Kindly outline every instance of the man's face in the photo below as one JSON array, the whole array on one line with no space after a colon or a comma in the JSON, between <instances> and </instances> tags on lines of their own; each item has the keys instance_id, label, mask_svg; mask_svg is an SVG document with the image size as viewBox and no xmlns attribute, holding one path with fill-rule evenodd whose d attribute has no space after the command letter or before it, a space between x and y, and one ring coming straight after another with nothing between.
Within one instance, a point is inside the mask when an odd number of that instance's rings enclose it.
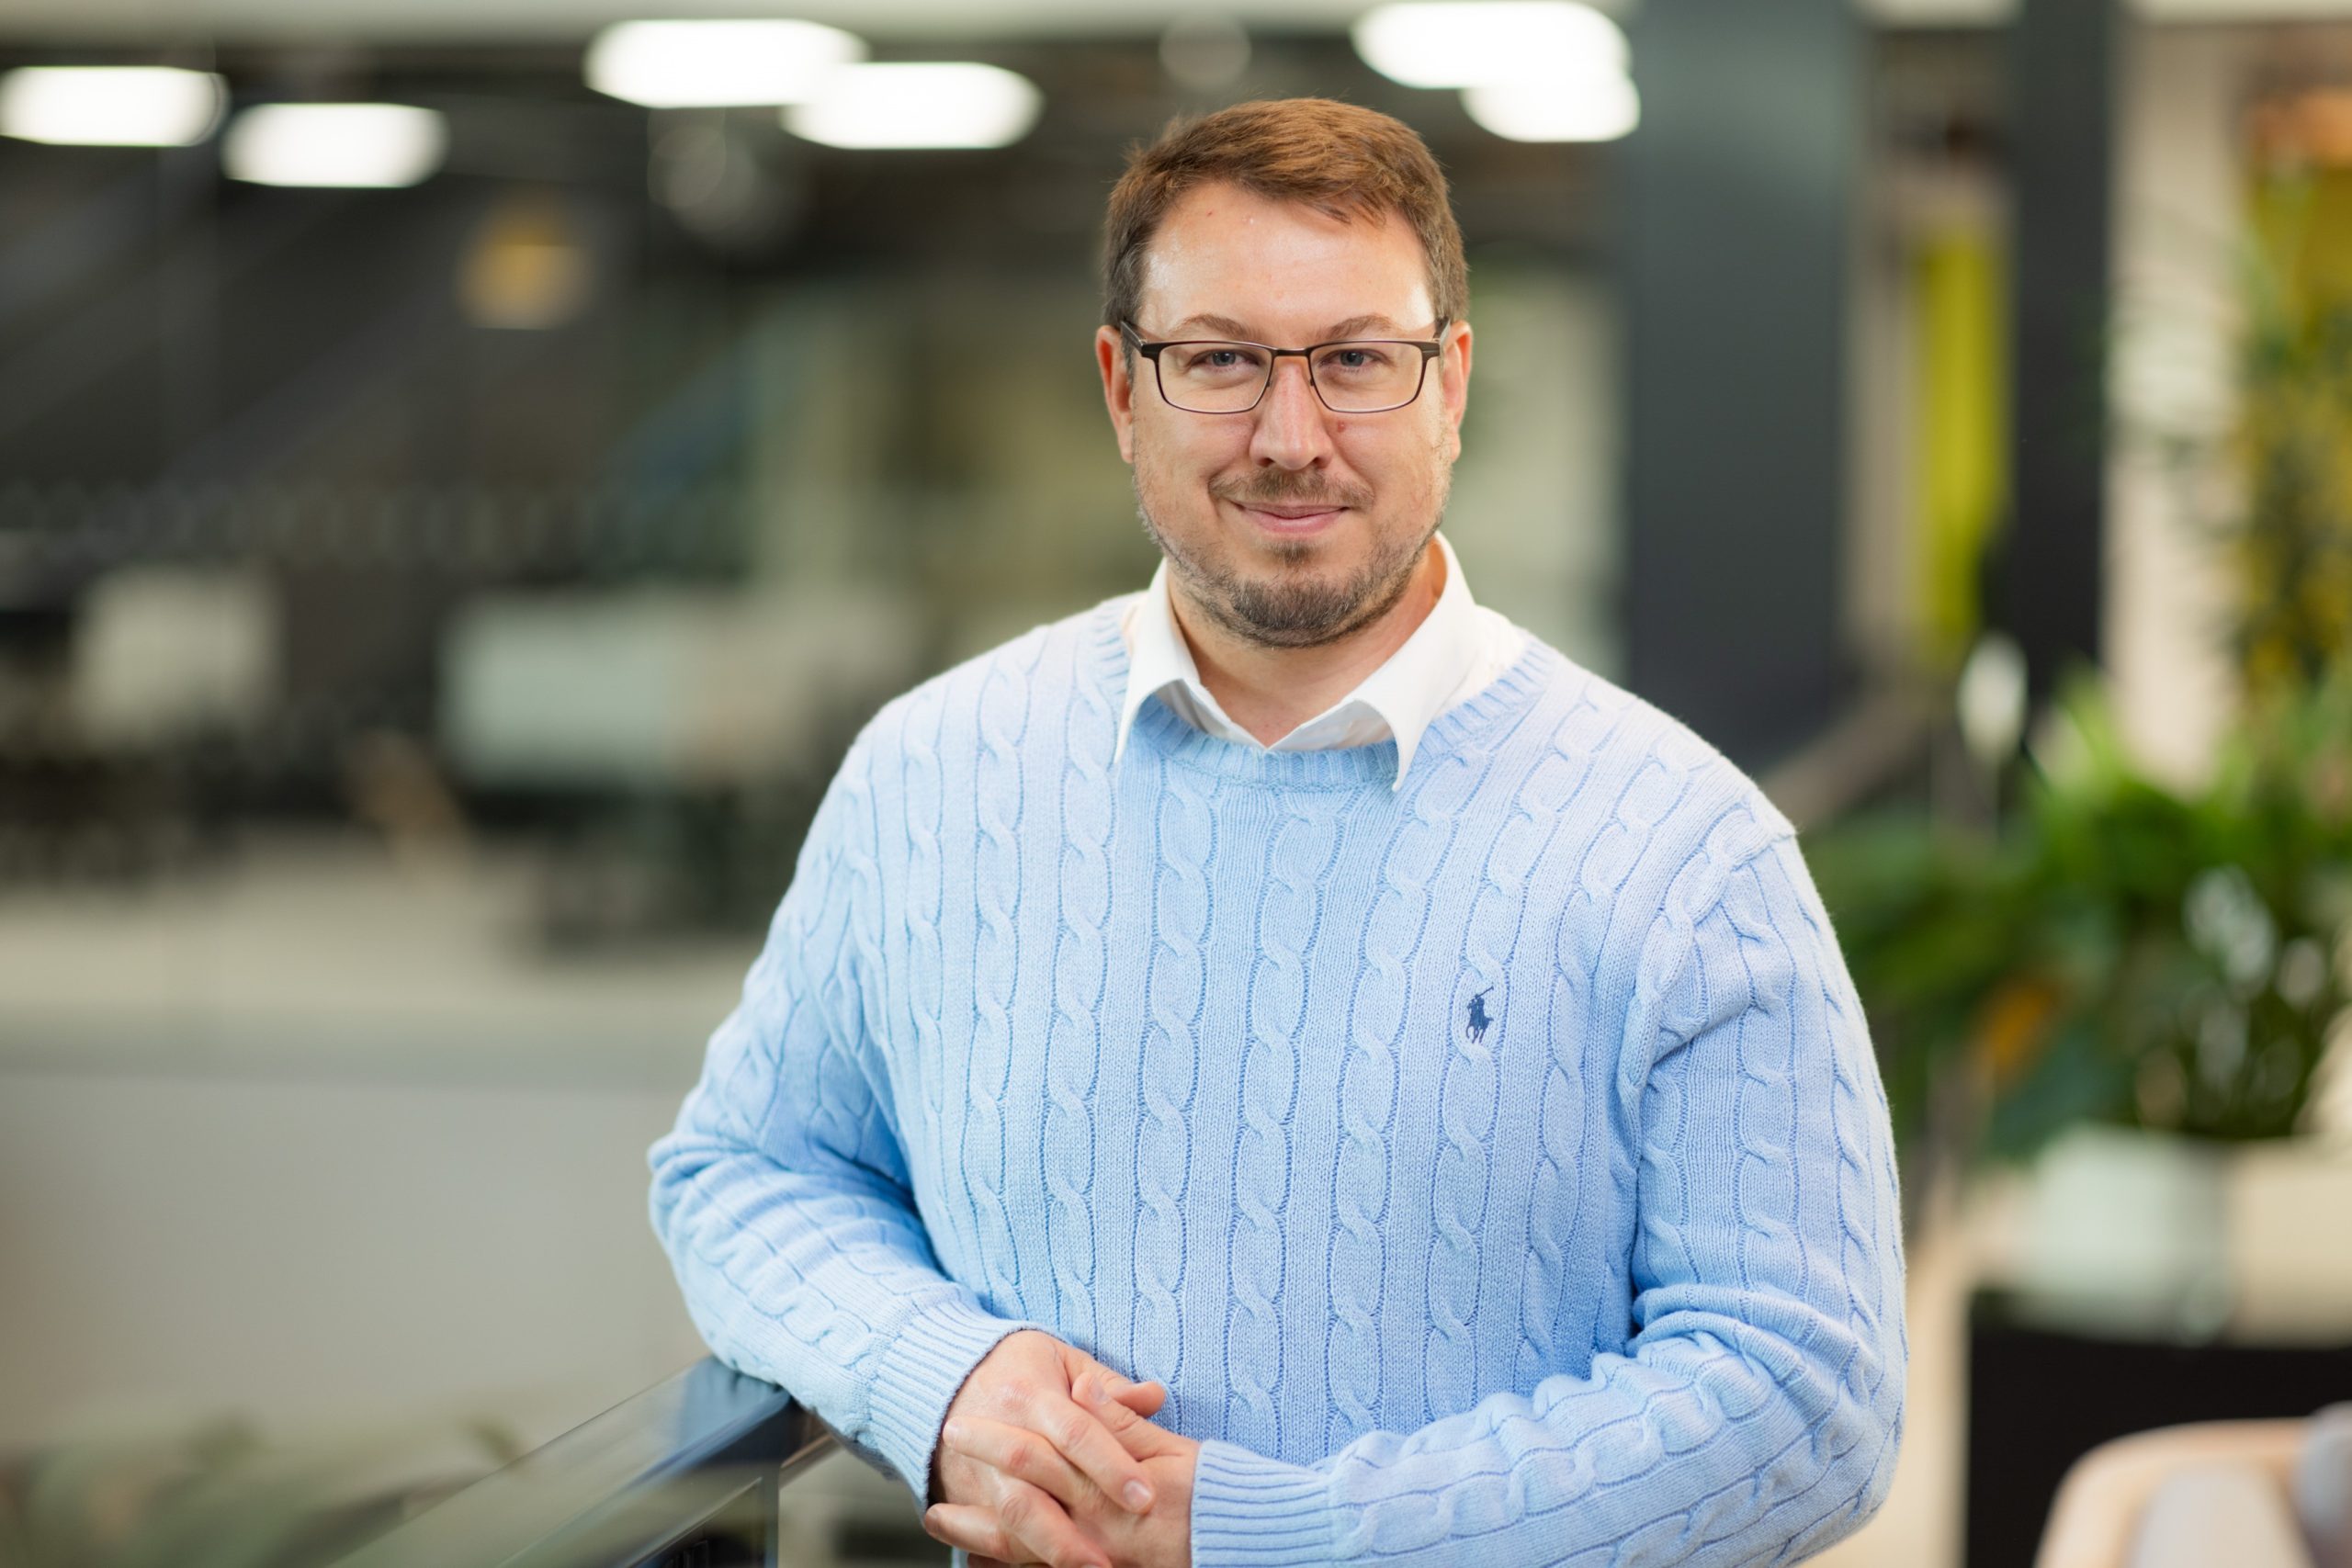
<instances>
[{"instance_id":1,"label":"man's face","mask_svg":"<svg viewBox=\"0 0 2352 1568\"><path fill-rule=\"evenodd\" d=\"M1319 400L1298 357L1283 357L1260 404L1248 413L1200 414L1169 406L1145 357L1130 358L1114 330L1097 333L1098 359L1122 456L1131 464L1144 524L1167 557L1180 596L1234 636L1265 647L1312 647L1340 637L1378 617L1402 594L1443 511L1465 402L1472 336L1466 323L1450 323L1415 402L1383 413L1335 414ZM1136 326L1146 339L1238 339L1292 348L1346 338L1430 338L1434 319L1425 256L1416 235L1397 213L1343 221L1302 205L1268 200L1227 184L1193 189L1170 209L1148 250Z\"/></svg>"}]
</instances>

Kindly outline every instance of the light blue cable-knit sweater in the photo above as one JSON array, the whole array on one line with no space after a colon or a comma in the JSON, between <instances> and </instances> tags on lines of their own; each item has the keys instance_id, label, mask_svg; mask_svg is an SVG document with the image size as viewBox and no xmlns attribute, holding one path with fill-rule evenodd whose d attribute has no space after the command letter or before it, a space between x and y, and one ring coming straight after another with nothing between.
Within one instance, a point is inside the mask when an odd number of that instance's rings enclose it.
<instances>
[{"instance_id":1,"label":"light blue cable-knit sweater","mask_svg":"<svg viewBox=\"0 0 2352 1568\"><path fill-rule=\"evenodd\" d=\"M1898 1214L1887 1116L1860 1007L1787 823L1736 769L1674 722L1537 642L1489 688L1437 718L1398 791L1393 746L1274 754L1206 736L1152 701L1113 766L1125 660L1115 600L957 667L887 706L855 743L820 808L767 942L672 1133L653 1148L653 1215L697 1325L723 1359L783 1385L924 1492L938 1427L964 1377L1004 1334L1035 1325L1172 1394L1159 1421L1202 1441L1192 1521L1196 1563L1788 1562L1852 1529L1885 1494L1900 1430L1905 1354Z\"/></svg>"}]
</instances>

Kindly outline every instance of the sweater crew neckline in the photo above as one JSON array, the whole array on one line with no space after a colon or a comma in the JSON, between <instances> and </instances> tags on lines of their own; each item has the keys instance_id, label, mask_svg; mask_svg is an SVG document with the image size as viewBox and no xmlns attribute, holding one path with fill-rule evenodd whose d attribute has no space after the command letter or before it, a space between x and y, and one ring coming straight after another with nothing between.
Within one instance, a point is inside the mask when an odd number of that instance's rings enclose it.
<instances>
[{"instance_id":1,"label":"sweater crew neckline","mask_svg":"<svg viewBox=\"0 0 2352 1568\"><path fill-rule=\"evenodd\" d=\"M1393 738L1364 746L1294 751L1270 750L1223 739L1193 727L1163 703L1153 699L1137 711L1130 739L1148 740L1150 749L1173 763L1210 774L1253 783L1311 789L1352 789L1369 783L1395 785L1397 748ZM1565 659L1532 635L1519 656L1485 688L1442 712L1428 725L1406 783L1417 783L1459 746L1528 708ZM1121 629L1121 615L1134 594L1109 599L1094 612L1091 629L1092 662L1114 713L1119 711L1130 672L1128 654ZM1120 765L1133 764L1136 748L1130 743Z\"/></svg>"}]
</instances>

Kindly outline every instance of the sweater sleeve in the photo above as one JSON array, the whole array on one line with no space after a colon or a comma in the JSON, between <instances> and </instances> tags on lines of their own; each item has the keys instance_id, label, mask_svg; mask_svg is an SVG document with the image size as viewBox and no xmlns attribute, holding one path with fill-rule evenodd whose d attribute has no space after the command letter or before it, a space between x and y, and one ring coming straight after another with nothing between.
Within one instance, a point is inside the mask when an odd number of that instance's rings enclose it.
<instances>
[{"instance_id":1,"label":"sweater sleeve","mask_svg":"<svg viewBox=\"0 0 2352 1568\"><path fill-rule=\"evenodd\" d=\"M992 1315L967 1288L944 1276L916 1211L888 1099L884 1047L866 1029L863 976L871 970L876 863L862 827L871 814L857 782L865 754L861 741L829 788L739 1005L711 1037L700 1081L684 1100L673 1130L650 1148L652 1224L673 1264L691 1317L713 1351L731 1367L781 1384L851 1441L876 1452L922 1498L944 1413L969 1372L1002 1337L1028 1325Z\"/></svg>"},{"instance_id":2,"label":"sweater sleeve","mask_svg":"<svg viewBox=\"0 0 2352 1568\"><path fill-rule=\"evenodd\" d=\"M1644 950L1643 973L1618 1089L1638 1143L1630 1353L1596 1355L1584 1375L1557 1374L1409 1433L1370 1433L1314 1466L1283 1465L1220 1440L1202 1446L1192 1515L1195 1563L1669 1563L1786 1562L1812 1553L1860 1526L1885 1495L1900 1432L1905 1361L1898 1208L1889 1121L1864 1022L1827 919L1792 840L1782 834L1727 871L1697 919L1662 914Z\"/></svg>"}]
</instances>

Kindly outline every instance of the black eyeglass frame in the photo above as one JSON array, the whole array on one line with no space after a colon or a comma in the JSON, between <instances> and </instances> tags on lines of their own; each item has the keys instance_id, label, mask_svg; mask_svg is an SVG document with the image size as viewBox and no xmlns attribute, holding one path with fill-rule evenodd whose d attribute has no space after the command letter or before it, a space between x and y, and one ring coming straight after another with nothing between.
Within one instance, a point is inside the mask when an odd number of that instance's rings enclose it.
<instances>
[{"instance_id":1,"label":"black eyeglass frame","mask_svg":"<svg viewBox=\"0 0 2352 1568\"><path fill-rule=\"evenodd\" d=\"M1391 412L1415 403L1425 385L1429 364L1443 351L1442 333L1450 322L1439 317L1433 329L1440 336L1430 339L1385 339L1357 336L1315 344L1303 348L1287 348L1240 339L1146 340L1132 321L1121 321L1120 331L1133 349L1151 360L1161 401L1180 411L1209 417L1253 412L1270 389L1281 356L1301 356L1310 388L1326 409L1332 412L1352 415ZM1167 392L1160 372L1160 352L1171 347L1213 344L1259 349L1269 355L1265 376L1257 397L1247 407L1232 410L1197 410L1175 401ZM1404 400L1374 409L1338 409L1331 404L1315 379L1313 356L1318 350L1353 344L1372 344L1417 349L1420 353L1419 372L1413 392Z\"/></svg>"}]
</instances>

